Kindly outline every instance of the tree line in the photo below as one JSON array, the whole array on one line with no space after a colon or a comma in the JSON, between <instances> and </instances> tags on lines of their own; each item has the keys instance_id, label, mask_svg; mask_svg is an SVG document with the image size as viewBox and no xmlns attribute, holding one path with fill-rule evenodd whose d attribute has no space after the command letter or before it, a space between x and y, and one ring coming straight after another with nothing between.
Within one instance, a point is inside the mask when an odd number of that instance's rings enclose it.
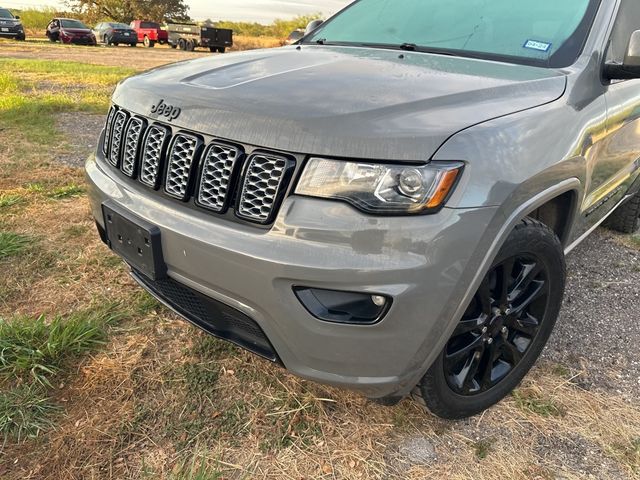
<instances>
[{"instance_id":1,"label":"tree line","mask_svg":"<svg viewBox=\"0 0 640 480\"><path fill-rule=\"evenodd\" d=\"M188 14L189 8L182 0L66 0L68 11L62 11L52 8L30 9L14 12L20 14L27 29L44 30L51 18L59 16L77 18L89 25L94 25L103 21L113 21L127 24L134 20L142 20L155 21L159 23L171 22L192 21ZM221 28L228 28L233 30L235 34L254 37L267 37L286 38L293 30L302 29L311 21L322 17L320 13L311 15L302 15L288 20L278 19L267 25L254 22L216 21L209 19L205 22Z\"/></svg>"}]
</instances>

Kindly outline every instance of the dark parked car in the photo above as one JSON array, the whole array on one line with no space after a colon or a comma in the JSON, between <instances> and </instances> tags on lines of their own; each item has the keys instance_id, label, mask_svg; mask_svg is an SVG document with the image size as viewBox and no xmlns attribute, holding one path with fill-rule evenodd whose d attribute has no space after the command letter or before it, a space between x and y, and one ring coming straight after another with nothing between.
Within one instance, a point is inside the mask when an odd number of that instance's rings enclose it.
<instances>
[{"instance_id":1,"label":"dark parked car","mask_svg":"<svg viewBox=\"0 0 640 480\"><path fill-rule=\"evenodd\" d=\"M96 38L91 29L84 24L80 20L61 18L54 18L47 27L46 36L51 42L55 42L59 41L66 44L97 45Z\"/></svg>"},{"instance_id":2,"label":"dark parked car","mask_svg":"<svg viewBox=\"0 0 640 480\"><path fill-rule=\"evenodd\" d=\"M19 16L15 16L8 10L0 7L0 38L13 38L16 40L25 41L25 32Z\"/></svg>"},{"instance_id":3,"label":"dark parked car","mask_svg":"<svg viewBox=\"0 0 640 480\"><path fill-rule=\"evenodd\" d=\"M99 24L94 28L93 32L98 42L104 43L107 45L111 45L118 46L120 43L129 45L134 48L138 43L136 31L127 25L122 23L108 22L104 22Z\"/></svg>"}]
</instances>

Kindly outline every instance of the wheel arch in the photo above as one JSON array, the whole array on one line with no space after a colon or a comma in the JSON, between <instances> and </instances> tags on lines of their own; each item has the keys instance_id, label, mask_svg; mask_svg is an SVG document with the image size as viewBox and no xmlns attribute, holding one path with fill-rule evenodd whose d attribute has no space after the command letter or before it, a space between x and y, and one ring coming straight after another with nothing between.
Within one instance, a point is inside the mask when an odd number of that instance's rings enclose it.
<instances>
[{"instance_id":1,"label":"wheel arch","mask_svg":"<svg viewBox=\"0 0 640 480\"><path fill-rule=\"evenodd\" d=\"M531 217L545 224L555 232L564 247L568 245L571 236L572 224L572 220L577 212L578 200L578 190L573 188L558 195L532 210L525 215Z\"/></svg>"},{"instance_id":2,"label":"wheel arch","mask_svg":"<svg viewBox=\"0 0 640 480\"><path fill-rule=\"evenodd\" d=\"M567 225L557 225L566 241L570 238L573 219L579 203L580 193L583 189L583 185L578 177L569 177L548 187L511 210L508 214L503 214L503 220L497 233L491 241L489 248L484 249L484 254L471 280L462 294L457 297L460 299L454 312L450 317L438 343L426 357L420 367L415 370L416 374L404 384L398 394L402 397L407 395L419 381L435 360L442 349L445 345L479 287L481 283L508 237L517 224L527 217L537 212L541 215L549 215L551 210L570 198L572 203L567 212L568 218Z\"/></svg>"}]
</instances>

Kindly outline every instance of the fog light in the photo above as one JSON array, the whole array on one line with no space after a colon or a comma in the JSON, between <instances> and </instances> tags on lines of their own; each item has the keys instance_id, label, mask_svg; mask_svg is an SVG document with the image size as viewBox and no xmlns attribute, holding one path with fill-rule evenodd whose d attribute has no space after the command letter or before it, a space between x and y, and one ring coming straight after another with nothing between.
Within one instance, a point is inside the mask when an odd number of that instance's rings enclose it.
<instances>
[{"instance_id":1,"label":"fog light","mask_svg":"<svg viewBox=\"0 0 640 480\"><path fill-rule=\"evenodd\" d=\"M366 325L370 325L379 322L389 310L391 303L391 299L382 295L374 295L363 293L339 291L301 287L294 287L294 291L301 304L315 317L326 322Z\"/></svg>"},{"instance_id":2,"label":"fog light","mask_svg":"<svg viewBox=\"0 0 640 480\"><path fill-rule=\"evenodd\" d=\"M372 298L371 299L375 306L382 307L386 304L386 298L382 296L378 295L374 295L370 297Z\"/></svg>"}]
</instances>

